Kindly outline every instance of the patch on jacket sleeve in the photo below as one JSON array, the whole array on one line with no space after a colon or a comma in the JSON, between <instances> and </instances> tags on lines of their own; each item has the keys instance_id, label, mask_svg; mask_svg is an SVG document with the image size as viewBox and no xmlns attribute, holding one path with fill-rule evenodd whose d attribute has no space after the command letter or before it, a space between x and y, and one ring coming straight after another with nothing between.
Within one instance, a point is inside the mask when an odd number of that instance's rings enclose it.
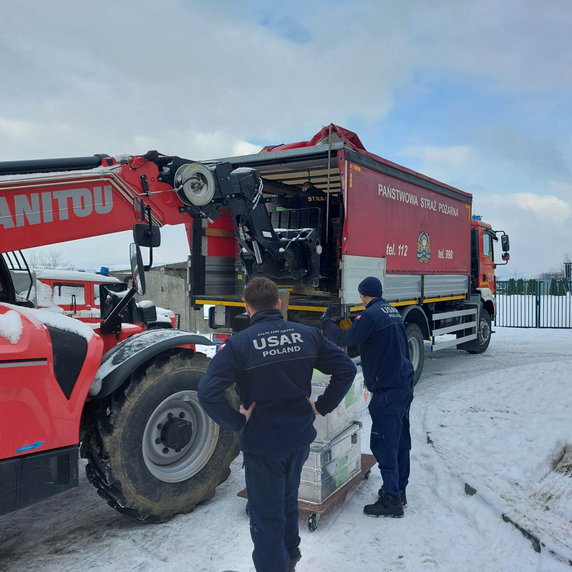
<instances>
[{"instance_id":1,"label":"patch on jacket sleeve","mask_svg":"<svg viewBox=\"0 0 572 572\"><path fill-rule=\"evenodd\" d=\"M356 321L361 319L361 315L359 315L355 317L355 319Z\"/></svg>"}]
</instances>

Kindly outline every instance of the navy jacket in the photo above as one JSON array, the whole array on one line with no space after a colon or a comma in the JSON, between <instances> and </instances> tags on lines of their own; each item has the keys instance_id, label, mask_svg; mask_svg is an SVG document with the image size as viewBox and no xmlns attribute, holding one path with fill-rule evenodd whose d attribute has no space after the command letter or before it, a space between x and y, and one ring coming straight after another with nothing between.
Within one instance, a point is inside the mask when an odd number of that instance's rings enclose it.
<instances>
[{"instance_id":1,"label":"navy jacket","mask_svg":"<svg viewBox=\"0 0 572 572\"><path fill-rule=\"evenodd\" d=\"M382 297L372 300L361 314L356 317L350 329L342 330L328 318L322 318L321 322L325 336L338 345L344 347L355 345L359 345L364 379L367 389L373 392L393 388L411 388L414 369L409 357L407 338L403 321L397 309L387 303Z\"/></svg>"},{"instance_id":2,"label":"navy jacket","mask_svg":"<svg viewBox=\"0 0 572 572\"><path fill-rule=\"evenodd\" d=\"M288 453L311 443L317 434L313 426L315 416L307 399L311 394L311 380L314 368L331 375L330 384L316 402L316 408L323 416L335 409L351 386L356 373L356 367L348 356L325 338L317 328L283 320L280 310L264 310L254 314L251 319L251 326L230 338L218 351L198 386L198 396L201 404L209 416L226 430L241 430L240 444L243 451L255 454ZM248 423L244 415L232 408L225 396L225 389L237 383L242 403L247 409L254 401L255 407Z\"/></svg>"}]
</instances>

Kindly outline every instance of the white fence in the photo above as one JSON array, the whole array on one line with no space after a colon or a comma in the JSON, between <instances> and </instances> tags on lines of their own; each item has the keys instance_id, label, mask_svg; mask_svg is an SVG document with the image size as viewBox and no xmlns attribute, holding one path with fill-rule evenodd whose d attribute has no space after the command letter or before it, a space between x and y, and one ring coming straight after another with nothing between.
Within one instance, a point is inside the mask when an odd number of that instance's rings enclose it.
<instances>
[{"instance_id":1,"label":"white fence","mask_svg":"<svg viewBox=\"0 0 572 572\"><path fill-rule=\"evenodd\" d=\"M572 328L572 289L570 281L559 281L555 289L554 283L535 282L533 288L534 292L528 293L511 293L507 282L497 283L497 312L495 318L496 326L517 327L558 328ZM525 281L517 290L529 292L528 285Z\"/></svg>"}]
</instances>

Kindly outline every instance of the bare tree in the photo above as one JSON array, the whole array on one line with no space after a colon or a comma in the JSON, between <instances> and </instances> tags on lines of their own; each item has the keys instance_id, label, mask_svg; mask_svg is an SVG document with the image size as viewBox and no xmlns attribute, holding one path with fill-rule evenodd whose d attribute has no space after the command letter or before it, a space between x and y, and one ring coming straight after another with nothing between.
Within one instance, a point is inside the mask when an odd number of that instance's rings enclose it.
<instances>
[{"instance_id":1,"label":"bare tree","mask_svg":"<svg viewBox=\"0 0 572 572\"><path fill-rule=\"evenodd\" d=\"M73 268L69 262L65 260L61 252L56 250L31 250L27 255L29 266L32 268L59 269L64 269L68 270Z\"/></svg>"},{"instance_id":2,"label":"bare tree","mask_svg":"<svg viewBox=\"0 0 572 572\"><path fill-rule=\"evenodd\" d=\"M561 270L556 270L554 269L547 272L540 273L539 278L540 280L547 281L554 279L559 280L557 279L562 279L564 276L564 272Z\"/></svg>"}]
</instances>

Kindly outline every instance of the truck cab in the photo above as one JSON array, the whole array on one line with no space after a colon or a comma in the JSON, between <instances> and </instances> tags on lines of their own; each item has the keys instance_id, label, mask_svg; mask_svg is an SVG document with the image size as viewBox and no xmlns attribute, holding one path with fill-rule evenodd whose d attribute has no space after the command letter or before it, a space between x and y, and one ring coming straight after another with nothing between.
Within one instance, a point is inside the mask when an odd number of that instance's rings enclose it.
<instances>
[{"instance_id":1,"label":"truck cab","mask_svg":"<svg viewBox=\"0 0 572 572\"><path fill-rule=\"evenodd\" d=\"M507 264L510 258L509 251L509 236L503 231L496 231L478 215L473 215L471 233L471 284L473 292L479 292L489 308L490 315L495 316L495 308L494 295L496 291L496 281L495 270L497 266ZM502 262L495 262L495 246L499 241L499 234L502 251Z\"/></svg>"},{"instance_id":2,"label":"truck cab","mask_svg":"<svg viewBox=\"0 0 572 572\"><path fill-rule=\"evenodd\" d=\"M71 317L75 317L87 322L96 322L101 320L100 313L100 284L123 284L120 280L114 277L94 273L55 269L34 269L35 281L35 305L39 308L53 309Z\"/></svg>"}]
</instances>

